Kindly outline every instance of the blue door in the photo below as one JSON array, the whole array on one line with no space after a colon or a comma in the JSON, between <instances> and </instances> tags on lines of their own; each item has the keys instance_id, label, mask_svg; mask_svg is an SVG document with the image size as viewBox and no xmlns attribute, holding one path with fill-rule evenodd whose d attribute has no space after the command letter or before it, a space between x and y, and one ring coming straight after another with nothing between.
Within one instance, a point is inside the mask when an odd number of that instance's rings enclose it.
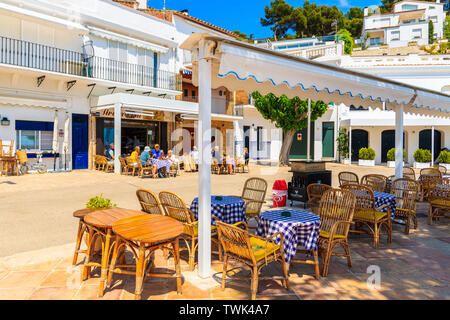
<instances>
[{"instance_id":1,"label":"blue door","mask_svg":"<svg viewBox=\"0 0 450 320\"><path fill-rule=\"evenodd\" d=\"M78 114L72 114L72 152L73 150L72 158L73 168L74 170L81 169L88 169L88 115Z\"/></svg>"}]
</instances>

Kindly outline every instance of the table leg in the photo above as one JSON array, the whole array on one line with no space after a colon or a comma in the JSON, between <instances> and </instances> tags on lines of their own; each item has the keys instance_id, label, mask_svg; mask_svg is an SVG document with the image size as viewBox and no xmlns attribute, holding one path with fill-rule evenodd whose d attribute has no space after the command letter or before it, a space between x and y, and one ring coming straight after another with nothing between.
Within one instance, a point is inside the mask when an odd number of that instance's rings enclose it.
<instances>
[{"instance_id":1,"label":"table leg","mask_svg":"<svg viewBox=\"0 0 450 320\"><path fill-rule=\"evenodd\" d=\"M139 248L138 253L138 259L136 265L136 277L135 296L135 300L140 300L143 289L143 284L145 264L145 249L143 245L142 244Z\"/></svg>"},{"instance_id":2,"label":"table leg","mask_svg":"<svg viewBox=\"0 0 450 320\"><path fill-rule=\"evenodd\" d=\"M177 292L180 296L182 294L181 283L181 278L180 261L179 242L179 238L177 238L173 243L175 258L176 279L177 283Z\"/></svg>"},{"instance_id":3,"label":"table leg","mask_svg":"<svg viewBox=\"0 0 450 320\"><path fill-rule=\"evenodd\" d=\"M314 259L315 267L315 276L317 280L319 279L320 275L319 269L318 252L314 250L312 250L313 255Z\"/></svg>"},{"instance_id":4,"label":"table leg","mask_svg":"<svg viewBox=\"0 0 450 320\"><path fill-rule=\"evenodd\" d=\"M99 297L103 297L105 284L106 280L107 280L108 268L109 253L110 249L111 235L112 230L108 228L104 243L102 244L102 248L101 269L101 274L99 288Z\"/></svg>"},{"instance_id":5,"label":"table leg","mask_svg":"<svg viewBox=\"0 0 450 320\"><path fill-rule=\"evenodd\" d=\"M95 245L92 240L93 240L94 236L94 230L91 228L89 228L88 239L87 244L86 257L81 279L83 281L91 277L91 266L88 265L93 257L94 252L94 247Z\"/></svg>"}]
</instances>

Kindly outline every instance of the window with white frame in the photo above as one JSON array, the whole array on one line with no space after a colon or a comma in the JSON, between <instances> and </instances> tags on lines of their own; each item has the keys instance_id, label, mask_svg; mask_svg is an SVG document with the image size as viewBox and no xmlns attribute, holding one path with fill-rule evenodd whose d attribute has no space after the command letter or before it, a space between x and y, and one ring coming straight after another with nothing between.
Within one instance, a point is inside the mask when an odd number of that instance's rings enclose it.
<instances>
[{"instance_id":1,"label":"window with white frame","mask_svg":"<svg viewBox=\"0 0 450 320\"><path fill-rule=\"evenodd\" d=\"M17 130L16 132L17 136L16 140L18 149L25 149L29 151L51 151L53 142L53 131L24 130Z\"/></svg>"},{"instance_id":2,"label":"window with white frame","mask_svg":"<svg viewBox=\"0 0 450 320\"><path fill-rule=\"evenodd\" d=\"M417 10L418 8L418 6L417 5L405 4L403 5L402 6L402 11L406 11Z\"/></svg>"},{"instance_id":3,"label":"window with white frame","mask_svg":"<svg viewBox=\"0 0 450 320\"><path fill-rule=\"evenodd\" d=\"M433 23L437 23L438 21L438 20L437 16L431 16L430 19Z\"/></svg>"},{"instance_id":4,"label":"window with white frame","mask_svg":"<svg viewBox=\"0 0 450 320\"><path fill-rule=\"evenodd\" d=\"M391 34L391 40L394 41L400 40L400 31L392 31Z\"/></svg>"},{"instance_id":5,"label":"window with white frame","mask_svg":"<svg viewBox=\"0 0 450 320\"><path fill-rule=\"evenodd\" d=\"M422 29L413 29L412 31L412 35L413 39L421 39L422 37Z\"/></svg>"}]
</instances>

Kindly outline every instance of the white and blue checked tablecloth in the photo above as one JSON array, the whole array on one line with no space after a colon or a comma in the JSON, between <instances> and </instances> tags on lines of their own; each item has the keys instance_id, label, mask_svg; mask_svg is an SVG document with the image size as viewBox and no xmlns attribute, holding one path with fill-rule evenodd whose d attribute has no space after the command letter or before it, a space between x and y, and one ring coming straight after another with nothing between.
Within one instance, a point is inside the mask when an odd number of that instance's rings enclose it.
<instances>
[{"instance_id":1,"label":"white and blue checked tablecloth","mask_svg":"<svg viewBox=\"0 0 450 320\"><path fill-rule=\"evenodd\" d=\"M216 199L217 196L211 196L211 215L217 217L221 221L228 224L234 224L242 221L246 221L245 210L245 201L241 198L229 196L219 196L223 199L219 200ZM195 198L191 204L190 209L193 213L196 220L198 220L198 198ZM212 219L212 224L216 224L215 223Z\"/></svg>"},{"instance_id":2,"label":"white and blue checked tablecloth","mask_svg":"<svg viewBox=\"0 0 450 320\"><path fill-rule=\"evenodd\" d=\"M296 254L298 246L302 246L307 250L318 250L318 243L321 220L319 216L306 211L296 210L275 210L263 212L258 220L257 235L265 238L270 236L277 232L281 232L284 236L284 248L285 260L288 264ZM283 217L281 213L286 211L290 211L292 217ZM280 235L273 239L275 243L280 244Z\"/></svg>"},{"instance_id":3,"label":"white and blue checked tablecloth","mask_svg":"<svg viewBox=\"0 0 450 320\"><path fill-rule=\"evenodd\" d=\"M172 164L169 160L152 159L152 164L157 166L158 171L161 168L165 167L166 169L166 173L168 173L170 172L170 168Z\"/></svg>"},{"instance_id":4,"label":"white and blue checked tablecloth","mask_svg":"<svg viewBox=\"0 0 450 320\"><path fill-rule=\"evenodd\" d=\"M385 204L389 206L391 211L391 215L393 218L396 211L396 199L394 195L392 194L374 191L375 203L375 207L378 208L383 205L385 205ZM387 212L387 208L383 208L382 212Z\"/></svg>"}]
</instances>

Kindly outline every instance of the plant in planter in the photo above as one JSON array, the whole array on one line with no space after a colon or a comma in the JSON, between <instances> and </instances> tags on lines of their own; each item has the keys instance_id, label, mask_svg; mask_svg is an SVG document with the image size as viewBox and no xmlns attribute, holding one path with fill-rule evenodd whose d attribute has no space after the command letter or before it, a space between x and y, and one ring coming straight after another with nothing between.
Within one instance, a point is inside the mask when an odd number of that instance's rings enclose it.
<instances>
[{"instance_id":1,"label":"plant in planter","mask_svg":"<svg viewBox=\"0 0 450 320\"><path fill-rule=\"evenodd\" d=\"M90 198L85 207L93 210L106 209L112 208L117 206L117 205L112 203L110 199L106 199L102 197L102 193L100 196L95 196L97 197Z\"/></svg>"},{"instance_id":2,"label":"plant in planter","mask_svg":"<svg viewBox=\"0 0 450 320\"><path fill-rule=\"evenodd\" d=\"M439 164L443 166L448 170L450 169L450 152L443 150L439 155Z\"/></svg>"},{"instance_id":3,"label":"plant in planter","mask_svg":"<svg viewBox=\"0 0 450 320\"><path fill-rule=\"evenodd\" d=\"M414 152L413 158L414 156L414 168L421 169L425 168L429 168L431 165L431 160L432 156L430 150L418 149Z\"/></svg>"},{"instance_id":4,"label":"plant in planter","mask_svg":"<svg viewBox=\"0 0 450 320\"><path fill-rule=\"evenodd\" d=\"M370 148L361 148L359 152L359 160L358 164L361 166L375 166L375 160L376 154L374 149L369 147Z\"/></svg>"},{"instance_id":5,"label":"plant in planter","mask_svg":"<svg viewBox=\"0 0 450 320\"><path fill-rule=\"evenodd\" d=\"M349 157L349 139L346 128L343 128L339 130L339 131L337 140L338 144L337 148L342 161L345 164L349 164L351 163L351 159Z\"/></svg>"},{"instance_id":6,"label":"plant in planter","mask_svg":"<svg viewBox=\"0 0 450 320\"><path fill-rule=\"evenodd\" d=\"M391 148L387 153L387 166L391 168L394 168L395 166L395 148ZM406 160L406 150L403 150L403 164Z\"/></svg>"}]
</instances>

